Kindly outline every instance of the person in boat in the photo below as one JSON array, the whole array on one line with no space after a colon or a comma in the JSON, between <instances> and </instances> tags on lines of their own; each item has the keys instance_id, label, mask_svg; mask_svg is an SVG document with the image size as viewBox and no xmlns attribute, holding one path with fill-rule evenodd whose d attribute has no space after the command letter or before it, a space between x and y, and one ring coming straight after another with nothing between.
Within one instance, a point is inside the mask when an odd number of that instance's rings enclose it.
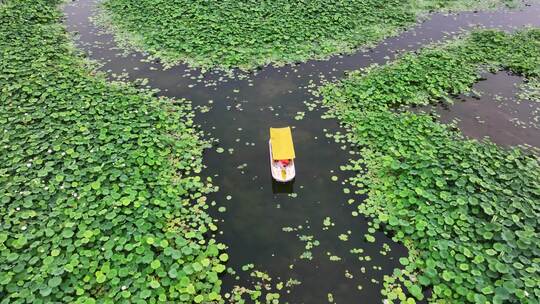
<instances>
[{"instance_id":1,"label":"person in boat","mask_svg":"<svg viewBox=\"0 0 540 304\"><path fill-rule=\"evenodd\" d=\"M282 160L276 160L276 162L277 162L283 166L283 167L287 167L290 164L291 160L289 159L286 159Z\"/></svg>"}]
</instances>

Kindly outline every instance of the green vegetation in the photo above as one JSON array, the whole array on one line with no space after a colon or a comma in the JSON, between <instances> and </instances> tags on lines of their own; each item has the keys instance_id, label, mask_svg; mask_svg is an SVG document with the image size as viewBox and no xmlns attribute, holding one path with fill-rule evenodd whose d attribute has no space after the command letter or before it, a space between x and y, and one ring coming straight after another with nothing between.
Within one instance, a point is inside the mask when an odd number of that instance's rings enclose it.
<instances>
[{"instance_id":1,"label":"green vegetation","mask_svg":"<svg viewBox=\"0 0 540 304\"><path fill-rule=\"evenodd\" d=\"M535 102L540 102L540 77L536 77L536 78L529 79L527 82L523 83L520 87L521 91L519 93L519 98Z\"/></svg>"},{"instance_id":2,"label":"green vegetation","mask_svg":"<svg viewBox=\"0 0 540 304\"><path fill-rule=\"evenodd\" d=\"M174 0L108 0L104 2L106 23L111 24L120 37L160 58L169 63L183 60L194 66L207 67L217 66L225 68L238 67L248 69L274 62L284 63L324 57L340 52L351 52L359 47L370 45L413 24L420 15L432 10L450 9L461 10L475 8L490 8L515 2L502 0L481 1L459 0L455 1L439 0L428 1L418 0L391 0L387 1L367 0L341 1L329 0L295 1L284 0L262 1L215 0L203 1Z\"/></svg>"},{"instance_id":3,"label":"green vegetation","mask_svg":"<svg viewBox=\"0 0 540 304\"><path fill-rule=\"evenodd\" d=\"M60 21L59 0L8 0L0 3L0 122L2 126L0 162L0 303L142 303L169 302L198 303L221 299L219 273L223 271L228 257L218 252L225 247L207 236L207 231L216 230L211 218L205 213L205 194L211 191L210 185L197 176L201 169L203 143L192 124L190 104L185 101L159 99L126 85L107 83L103 75L96 75L74 54Z\"/></svg>"},{"instance_id":4,"label":"green vegetation","mask_svg":"<svg viewBox=\"0 0 540 304\"><path fill-rule=\"evenodd\" d=\"M540 29L527 29L512 35L497 31L481 31L442 47L435 47L423 50L415 55L409 54L386 66L369 68L365 71L355 73L341 83L328 85L321 90L330 115L337 116L348 130L348 140L361 149L362 159L354 161L346 168L360 173L349 181L358 188L357 193L368 192L370 197L357 209L373 218L375 227L383 226L409 247L409 258L399 259L404 268L386 279L386 297L391 300L415 302L401 291L401 286L407 287L408 294L417 299L423 299L422 289L433 288L432 300L439 300L443 303L537 303L540 298L540 237L538 233L540 205L540 168L537 157L517 148L504 149L486 141L467 140L448 126L436 122L428 115L394 111L400 105L421 105L450 98L454 94L466 92L479 77L481 71L506 69L532 79L540 75Z\"/></svg>"}]
</instances>

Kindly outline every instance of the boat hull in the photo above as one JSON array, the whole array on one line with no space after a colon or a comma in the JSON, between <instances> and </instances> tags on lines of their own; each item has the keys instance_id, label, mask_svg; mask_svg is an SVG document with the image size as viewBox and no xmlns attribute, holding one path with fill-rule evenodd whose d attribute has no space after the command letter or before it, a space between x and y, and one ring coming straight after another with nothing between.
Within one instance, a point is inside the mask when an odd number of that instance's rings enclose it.
<instances>
[{"instance_id":1,"label":"boat hull","mask_svg":"<svg viewBox=\"0 0 540 304\"><path fill-rule=\"evenodd\" d=\"M292 181L295 177L295 169L294 160L292 160L287 166L283 166L280 162L275 162L272 158L272 145L270 140L269 143L269 152L271 172L272 176L276 181L281 182L287 182Z\"/></svg>"}]
</instances>

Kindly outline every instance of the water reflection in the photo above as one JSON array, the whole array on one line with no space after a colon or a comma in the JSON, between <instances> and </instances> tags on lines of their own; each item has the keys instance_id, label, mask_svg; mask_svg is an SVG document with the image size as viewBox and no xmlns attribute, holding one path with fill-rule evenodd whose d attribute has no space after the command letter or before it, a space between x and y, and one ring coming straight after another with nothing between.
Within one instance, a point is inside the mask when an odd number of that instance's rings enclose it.
<instances>
[{"instance_id":1,"label":"water reflection","mask_svg":"<svg viewBox=\"0 0 540 304\"><path fill-rule=\"evenodd\" d=\"M480 140L487 138L501 146L515 146L520 145L540 148L540 103L527 100L522 100L518 97L519 87L523 82L523 78L506 71L502 71L495 74L491 73L483 74L484 78L473 85L472 93L460 94L452 105L443 103L416 109L416 111L431 112L443 123L450 123L454 122L463 135Z\"/></svg>"}]
</instances>

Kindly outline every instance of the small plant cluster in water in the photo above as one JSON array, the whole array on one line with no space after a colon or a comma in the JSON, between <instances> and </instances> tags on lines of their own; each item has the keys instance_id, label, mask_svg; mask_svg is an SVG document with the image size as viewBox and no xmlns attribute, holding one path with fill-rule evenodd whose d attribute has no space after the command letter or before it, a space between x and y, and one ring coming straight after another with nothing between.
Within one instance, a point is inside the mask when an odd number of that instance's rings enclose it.
<instances>
[{"instance_id":1,"label":"small plant cluster in water","mask_svg":"<svg viewBox=\"0 0 540 304\"><path fill-rule=\"evenodd\" d=\"M535 77L537 78L532 78L525 82L520 86L520 92L518 95L520 99L522 99L540 103L540 77Z\"/></svg>"},{"instance_id":2,"label":"small plant cluster in water","mask_svg":"<svg viewBox=\"0 0 540 304\"><path fill-rule=\"evenodd\" d=\"M353 161L346 169L359 173L349 181L360 193L367 191L370 197L358 208L360 212L373 218L375 228L382 227L390 231L410 249L408 258L399 259L404 268L386 278L384 294L391 303L395 300L410 303L424 298L422 291L428 289L432 291L431 300L452 303L537 303L540 296L540 239L538 230L540 206L540 168L537 156L516 148L504 149L486 141L466 140L461 134L438 122L428 115L396 111L392 108L404 105L420 105L450 99L451 95L467 92L485 69L493 71L506 69L532 80L540 75L540 29L527 29L512 34L496 31L479 31L446 45L427 48L416 54L406 55L392 63L381 67L375 66L353 75L340 83L327 85L321 89L329 115L337 117L348 130L348 140L361 149L362 159Z\"/></svg>"},{"instance_id":3,"label":"small plant cluster in water","mask_svg":"<svg viewBox=\"0 0 540 304\"><path fill-rule=\"evenodd\" d=\"M302 284L301 282L295 279L289 279L286 281L280 281L276 283L272 283L272 277L265 272L257 270L253 270L255 264L246 264L241 267L242 271L250 271L249 274L253 281L253 288L248 288L240 286L234 286L234 287L231 293L226 293L224 297L230 301L230 303L241 304L245 303L266 304L280 304L280 294L284 292L289 293L294 286ZM229 268L229 273L234 275L235 271Z\"/></svg>"},{"instance_id":4,"label":"small plant cluster in water","mask_svg":"<svg viewBox=\"0 0 540 304\"><path fill-rule=\"evenodd\" d=\"M195 66L206 67L218 66L225 68L238 67L249 69L270 63L286 63L315 58L323 58L339 52L350 52L359 47L374 43L389 35L395 34L403 28L414 24L418 15L432 10L485 8L518 2L501 0L483 1L460 0L456 1L436 0L429 1L409 0L354 0L346 1L324 0L296 1L284 0L262 1L213 0L201 1L177 0L106 0L101 22L112 25L120 38L142 48L167 62L185 61Z\"/></svg>"},{"instance_id":5,"label":"small plant cluster in water","mask_svg":"<svg viewBox=\"0 0 540 304\"><path fill-rule=\"evenodd\" d=\"M7 0L0 4L0 121L2 125L0 163L0 295L2 303L140 303L170 302L195 303L221 301L221 281L218 276L225 268L228 256L219 252L226 247L214 241L209 234L217 229L206 212L206 194L213 189L200 176L202 152L205 143L200 140L191 120L192 111L188 102L181 100L164 100L122 84L109 84L102 75L93 76L82 60L75 55L60 24L62 16L57 7L62 0Z\"/></svg>"}]
</instances>

